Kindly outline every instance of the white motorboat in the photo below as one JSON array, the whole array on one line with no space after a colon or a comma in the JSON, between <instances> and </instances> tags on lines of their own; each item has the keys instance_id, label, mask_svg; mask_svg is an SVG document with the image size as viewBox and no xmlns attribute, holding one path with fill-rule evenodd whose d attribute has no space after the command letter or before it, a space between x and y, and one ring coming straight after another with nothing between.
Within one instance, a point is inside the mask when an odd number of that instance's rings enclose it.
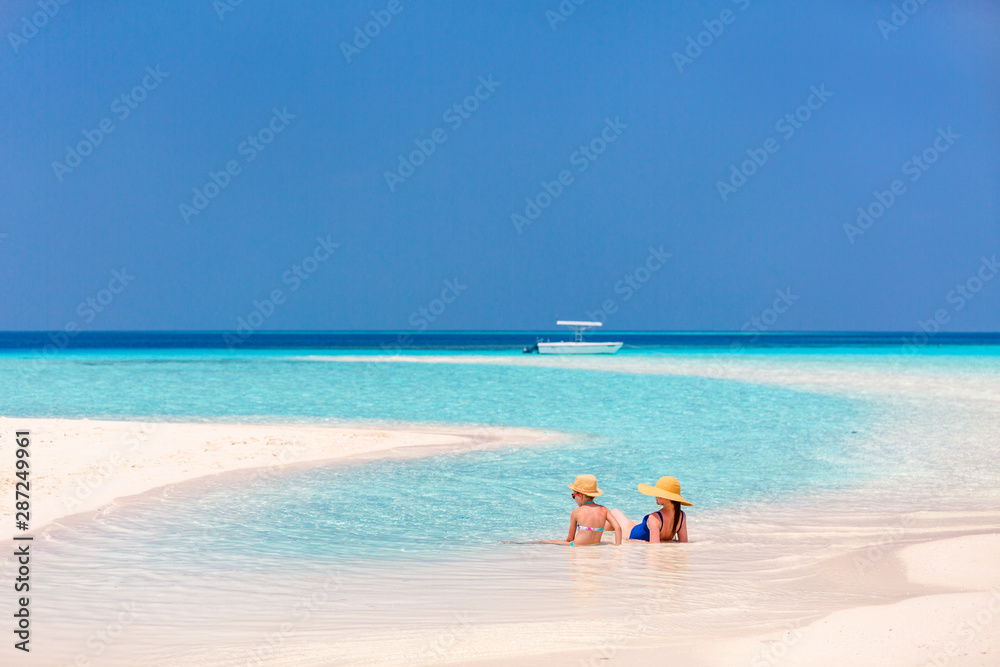
<instances>
[{"instance_id":1,"label":"white motorboat","mask_svg":"<svg viewBox=\"0 0 1000 667\"><path fill-rule=\"evenodd\" d=\"M562 342L538 342L534 348L526 348L525 352L536 351L541 354L612 354L618 351L622 346L623 342L583 342L583 331L590 328L603 326L601 322L574 321L557 321L558 326L568 326L574 328L574 340Z\"/></svg>"}]
</instances>

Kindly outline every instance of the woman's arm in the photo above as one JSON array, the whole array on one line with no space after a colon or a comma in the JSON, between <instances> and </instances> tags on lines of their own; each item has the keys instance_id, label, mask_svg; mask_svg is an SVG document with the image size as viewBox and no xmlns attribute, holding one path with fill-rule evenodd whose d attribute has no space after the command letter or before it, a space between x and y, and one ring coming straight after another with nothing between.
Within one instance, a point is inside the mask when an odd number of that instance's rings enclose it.
<instances>
[{"instance_id":1,"label":"woman's arm","mask_svg":"<svg viewBox=\"0 0 1000 667\"><path fill-rule=\"evenodd\" d=\"M660 542L660 531L663 526L658 514L654 513L655 514L650 514L647 520L647 526L649 530L649 543L651 544Z\"/></svg>"},{"instance_id":2,"label":"woman's arm","mask_svg":"<svg viewBox=\"0 0 1000 667\"><path fill-rule=\"evenodd\" d=\"M677 537L678 541L684 543L688 542L688 535L687 530L686 515L682 514L682 518L681 525L677 533Z\"/></svg>"},{"instance_id":3,"label":"woman's arm","mask_svg":"<svg viewBox=\"0 0 1000 667\"><path fill-rule=\"evenodd\" d=\"M611 525L615 532L615 545L621 545L623 539L621 526L609 509L606 516L606 522Z\"/></svg>"}]
</instances>

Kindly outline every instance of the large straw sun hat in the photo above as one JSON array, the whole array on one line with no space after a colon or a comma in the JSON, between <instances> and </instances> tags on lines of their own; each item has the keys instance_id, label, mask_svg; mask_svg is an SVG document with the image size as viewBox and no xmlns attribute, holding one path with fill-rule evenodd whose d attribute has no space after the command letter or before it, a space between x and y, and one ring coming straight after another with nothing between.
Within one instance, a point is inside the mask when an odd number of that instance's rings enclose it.
<instances>
[{"instance_id":1,"label":"large straw sun hat","mask_svg":"<svg viewBox=\"0 0 1000 667\"><path fill-rule=\"evenodd\" d=\"M681 487L679 481L675 478L671 476L664 476L659 479L654 487L647 484L639 484L638 487L639 492L648 496L658 497L678 502L683 505L690 506L693 504L687 501L680 495Z\"/></svg>"}]
</instances>

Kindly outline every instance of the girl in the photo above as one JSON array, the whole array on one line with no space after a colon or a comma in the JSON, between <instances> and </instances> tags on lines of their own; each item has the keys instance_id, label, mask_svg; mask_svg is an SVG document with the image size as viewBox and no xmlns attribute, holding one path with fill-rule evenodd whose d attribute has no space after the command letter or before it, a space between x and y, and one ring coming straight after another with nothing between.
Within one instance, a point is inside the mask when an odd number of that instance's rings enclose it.
<instances>
[{"instance_id":1,"label":"girl","mask_svg":"<svg viewBox=\"0 0 1000 667\"><path fill-rule=\"evenodd\" d=\"M629 540L656 543L671 541L675 538L680 542L688 542L686 516L681 509L681 505L692 506L680 494L680 484L676 478L668 476L659 479L655 486L640 483L637 488L642 494L655 497L657 502L663 509L645 516L641 523L633 522L618 509L611 510L608 521L610 526L613 518L627 532Z\"/></svg>"},{"instance_id":2,"label":"girl","mask_svg":"<svg viewBox=\"0 0 1000 667\"><path fill-rule=\"evenodd\" d=\"M571 496L577 504L577 509L572 511L568 538L564 541L546 540L541 543L562 544L572 546L587 546L600 544L605 528L615 531L615 544L620 546L622 538L622 529L617 518L605 507L595 503L593 499L604 494L597 486L596 477L587 474L577 476L575 482L567 487L572 491Z\"/></svg>"}]
</instances>

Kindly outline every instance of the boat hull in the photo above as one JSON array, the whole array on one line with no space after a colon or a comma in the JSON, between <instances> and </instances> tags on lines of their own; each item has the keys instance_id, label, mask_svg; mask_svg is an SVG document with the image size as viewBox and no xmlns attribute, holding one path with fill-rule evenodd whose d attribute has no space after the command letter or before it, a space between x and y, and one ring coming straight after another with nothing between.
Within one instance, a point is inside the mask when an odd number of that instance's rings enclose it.
<instances>
[{"instance_id":1,"label":"boat hull","mask_svg":"<svg viewBox=\"0 0 1000 667\"><path fill-rule=\"evenodd\" d=\"M544 342L541 342L536 345L540 354L611 354L615 353L622 347L623 343L619 342L558 342L554 343Z\"/></svg>"}]
</instances>

